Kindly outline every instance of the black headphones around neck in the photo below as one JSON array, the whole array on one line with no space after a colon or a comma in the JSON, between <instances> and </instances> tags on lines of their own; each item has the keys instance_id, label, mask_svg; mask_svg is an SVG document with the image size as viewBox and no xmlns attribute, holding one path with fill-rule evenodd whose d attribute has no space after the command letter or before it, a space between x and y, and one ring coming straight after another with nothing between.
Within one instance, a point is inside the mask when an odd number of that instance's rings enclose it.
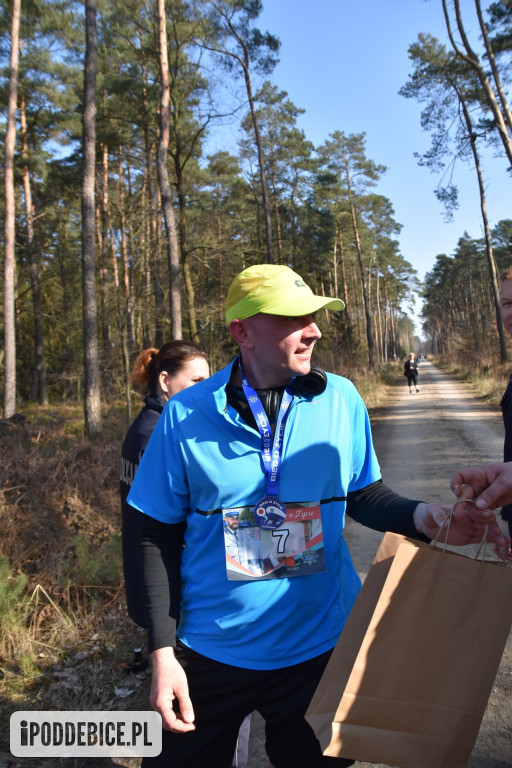
<instances>
[{"instance_id":1,"label":"black headphones around neck","mask_svg":"<svg viewBox=\"0 0 512 768\"><path fill-rule=\"evenodd\" d=\"M315 365L312 365L308 374L301 376L297 376L293 379L292 384L295 393L305 398L313 397L321 394L325 391L327 384L327 378L326 374L322 369Z\"/></svg>"}]
</instances>

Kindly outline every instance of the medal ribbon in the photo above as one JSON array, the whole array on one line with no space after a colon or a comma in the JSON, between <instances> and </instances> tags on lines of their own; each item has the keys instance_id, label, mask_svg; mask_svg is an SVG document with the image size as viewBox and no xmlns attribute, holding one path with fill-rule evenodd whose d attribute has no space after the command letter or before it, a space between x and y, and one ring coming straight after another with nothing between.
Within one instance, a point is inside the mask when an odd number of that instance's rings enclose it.
<instances>
[{"instance_id":1,"label":"medal ribbon","mask_svg":"<svg viewBox=\"0 0 512 768\"><path fill-rule=\"evenodd\" d=\"M286 421L289 413L289 409L294 397L292 390L287 385L283 394L277 421L274 439L272 441L272 431L268 417L257 393L249 382L243 371L239 356L239 365L242 376L242 387L256 422L261 438L261 452L267 483L267 495L278 498L278 491L282 460L283 437Z\"/></svg>"}]
</instances>

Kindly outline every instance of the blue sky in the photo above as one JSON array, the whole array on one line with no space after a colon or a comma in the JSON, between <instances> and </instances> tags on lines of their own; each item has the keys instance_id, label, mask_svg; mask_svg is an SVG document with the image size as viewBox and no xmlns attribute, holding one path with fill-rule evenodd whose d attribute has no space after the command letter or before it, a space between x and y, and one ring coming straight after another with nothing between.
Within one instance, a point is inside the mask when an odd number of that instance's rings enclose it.
<instances>
[{"instance_id":1,"label":"blue sky","mask_svg":"<svg viewBox=\"0 0 512 768\"><path fill-rule=\"evenodd\" d=\"M419 165L412 153L425 151L429 145L429 135L422 131L420 124L421 104L397 95L412 70L407 51L420 32L429 32L449 46L440 0L263 0L263 11L258 20L258 27L274 34L281 39L280 61L270 79L279 89L285 91L296 106L306 110L297 123L316 147L335 131L366 134L367 157L388 168L375 191L391 199L395 212L395 218L403 227L399 240L402 254L416 269L420 280L432 268L438 253L452 253L464 232L475 238L483 236L476 174L467 166L459 165L454 178L459 187L460 206L452 223L444 223L442 207L433 193L439 177ZM488 199L488 215L492 226L501 219L512 218L512 178L506 174L507 160L489 158L484 165ZM472 17L473 0L461 0L471 40L479 51L476 19Z\"/></svg>"}]
</instances>

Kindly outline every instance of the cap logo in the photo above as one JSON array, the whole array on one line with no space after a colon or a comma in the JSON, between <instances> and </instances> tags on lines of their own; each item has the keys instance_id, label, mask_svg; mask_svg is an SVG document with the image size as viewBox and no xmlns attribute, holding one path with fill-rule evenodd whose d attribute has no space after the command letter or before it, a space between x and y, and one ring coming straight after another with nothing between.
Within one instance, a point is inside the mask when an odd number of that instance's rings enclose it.
<instances>
[{"instance_id":1,"label":"cap logo","mask_svg":"<svg viewBox=\"0 0 512 768\"><path fill-rule=\"evenodd\" d=\"M295 280L295 285L298 287L307 287L305 283L303 281L299 280Z\"/></svg>"}]
</instances>

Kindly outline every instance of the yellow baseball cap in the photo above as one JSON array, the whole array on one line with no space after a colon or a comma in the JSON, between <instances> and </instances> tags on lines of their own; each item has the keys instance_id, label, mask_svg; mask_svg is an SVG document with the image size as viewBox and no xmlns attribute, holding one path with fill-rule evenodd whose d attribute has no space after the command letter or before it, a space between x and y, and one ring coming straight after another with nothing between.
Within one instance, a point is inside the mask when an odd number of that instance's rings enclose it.
<instances>
[{"instance_id":1,"label":"yellow baseball cap","mask_svg":"<svg viewBox=\"0 0 512 768\"><path fill-rule=\"evenodd\" d=\"M226 300L226 320L228 324L234 319L244 319L259 313L284 316L299 317L313 313L322 308L339 311L345 306L341 299L315 295L298 274L285 265L260 264L249 267L236 276L230 286Z\"/></svg>"}]
</instances>

